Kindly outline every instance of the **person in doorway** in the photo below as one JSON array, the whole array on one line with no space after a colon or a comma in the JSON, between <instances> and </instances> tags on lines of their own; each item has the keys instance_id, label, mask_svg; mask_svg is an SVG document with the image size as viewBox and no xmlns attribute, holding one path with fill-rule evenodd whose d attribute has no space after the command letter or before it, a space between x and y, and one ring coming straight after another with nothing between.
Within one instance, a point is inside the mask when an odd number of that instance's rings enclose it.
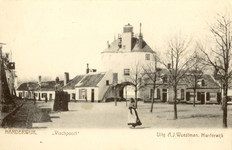
<instances>
[{"instance_id":1,"label":"person in doorway","mask_svg":"<svg viewBox=\"0 0 232 150\"><path fill-rule=\"evenodd\" d=\"M87 103L87 96L85 96L85 99Z\"/></svg>"},{"instance_id":2,"label":"person in doorway","mask_svg":"<svg viewBox=\"0 0 232 150\"><path fill-rule=\"evenodd\" d=\"M136 110L136 106L135 101L132 97L130 100L128 115L128 125L132 125L133 129L134 128L137 126L143 125L142 124L138 116L138 114Z\"/></svg>"}]
</instances>

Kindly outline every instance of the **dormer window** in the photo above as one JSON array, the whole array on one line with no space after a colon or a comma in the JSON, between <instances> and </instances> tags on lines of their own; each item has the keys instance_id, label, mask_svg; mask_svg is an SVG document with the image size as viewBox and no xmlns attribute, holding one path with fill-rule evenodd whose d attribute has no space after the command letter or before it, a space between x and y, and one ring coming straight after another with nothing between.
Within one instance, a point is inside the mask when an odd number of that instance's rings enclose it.
<instances>
[{"instance_id":1,"label":"dormer window","mask_svg":"<svg viewBox=\"0 0 232 150\"><path fill-rule=\"evenodd\" d=\"M201 82L202 87L205 86L205 81L203 79Z\"/></svg>"},{"instance_id":2,"label":"dormer window","mask_svg":"<svg viewBox=\"0 0 232 150\"><path fill-rule=\"evenodd\" d=\"M168 82L167 77L163 77L163 83L167 83Z\"/></svg>"}]
</instances>

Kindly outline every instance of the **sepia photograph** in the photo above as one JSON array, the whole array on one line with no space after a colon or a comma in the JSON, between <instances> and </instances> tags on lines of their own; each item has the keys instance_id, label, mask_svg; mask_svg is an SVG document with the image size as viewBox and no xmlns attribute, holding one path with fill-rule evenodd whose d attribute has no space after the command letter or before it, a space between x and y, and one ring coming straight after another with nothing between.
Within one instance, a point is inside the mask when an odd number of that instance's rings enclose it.
<instances>
[{"instance_id":1,"label":"sepia photograph","mask_svg":"<svg viewBox=\"0 0 232 150\"><path fill-rule=\"evenodd\" d=\"M93 1L71 0L0 0L0 107L0 149L61 149L138 150L194 149L232 150L232 58L232 18L232 0L128 0Z\"/></svg>"}]
</instances>

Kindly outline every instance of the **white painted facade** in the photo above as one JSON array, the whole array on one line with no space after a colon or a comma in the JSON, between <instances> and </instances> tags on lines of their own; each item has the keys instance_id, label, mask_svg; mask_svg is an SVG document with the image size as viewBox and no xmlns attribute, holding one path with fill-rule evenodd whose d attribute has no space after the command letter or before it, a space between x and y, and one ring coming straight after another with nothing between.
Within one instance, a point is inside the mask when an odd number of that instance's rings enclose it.
<instances>
[{"instance_id":1,"label":"white painted facade","mask_svg":"<svg viewBox=\"0 0 232 150\"><path fill-rule=\"evenodd\" d=\"M135 67L136 63L138 63L142 66L145 66L150 65L154 63L155 59L154 53L146 52L123 52L121 53L102 53L101 63L102 67L102 72L107 71L111 69L113 73L118 73L118 83L124 82L125 81L124 74L124 69L130 69ZM146 54L150 55L150 60L145 60Z\"/></svg>"}]
</instances>

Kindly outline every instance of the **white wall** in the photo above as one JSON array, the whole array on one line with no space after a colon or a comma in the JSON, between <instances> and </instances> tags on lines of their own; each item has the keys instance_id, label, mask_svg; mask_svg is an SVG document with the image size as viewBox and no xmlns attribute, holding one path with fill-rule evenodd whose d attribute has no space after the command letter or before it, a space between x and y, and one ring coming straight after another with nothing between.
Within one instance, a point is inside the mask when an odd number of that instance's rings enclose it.
<instances>
[{"instance_id":1,"label":"white wall","mask_svg":"<svg viewBox=\"0 0 232 150\"><path fill-rule=\"evenodd\" d=\"M70 100L73 100L74 100L74 99L72 99L72 94L75 94L75 99L76 101L78 98L76 92L76 90L74 89L70 90L63 90L63 91L68 93L69 95L70 93Z\"/></svg>"},{"instance_id":2,"label":"white wall","mask_svg":"<svg viewBox=\"0 0 232 150\"><path fill-rule=\"evenodd\" d=\"M111 68L113 73L118 73L118 81L119 83L124 82L124 69L130 69L135 66L136 63L140 61L141 65L148 66L145 64L150 64L154 63L154 57L153 53L147 52L120 52L116 53L102 53L101 63L102 67L102 72L103 72L110 70ZM150 54L150 60L145 60L145 54Z\"/></svg>"},{"instance_id":3,"label":"white wall","mask_svg":"<svg viewBox=\"0 0 232 150\"><path fill-rule=\"evenodd\" d=\"M109 70L102 79L99 83L98 85L99 89L98 100L101 100L103 97L105 93L110 86L111 85L106 85L106 80L109 80L109 84L111 84L113 80L113 75L111 70Z\"/></svg>"},{"instance_id":4,"label":"white wall","mask_svg":"<svg viewBox=\"0 0 232 150\"><path fill-rule=\"evenodd\" d=\"M82 89L86 89L87 91L87 100L90 101L91 101L91 90L94 89L94 101L100 100L98 98L99 92L98 87L77 87L76 89L75 87L76 99L79 100L86 101L86 100L82 98L83 99L79 99L79 90Z\"/></svg>"}]
</instances>

